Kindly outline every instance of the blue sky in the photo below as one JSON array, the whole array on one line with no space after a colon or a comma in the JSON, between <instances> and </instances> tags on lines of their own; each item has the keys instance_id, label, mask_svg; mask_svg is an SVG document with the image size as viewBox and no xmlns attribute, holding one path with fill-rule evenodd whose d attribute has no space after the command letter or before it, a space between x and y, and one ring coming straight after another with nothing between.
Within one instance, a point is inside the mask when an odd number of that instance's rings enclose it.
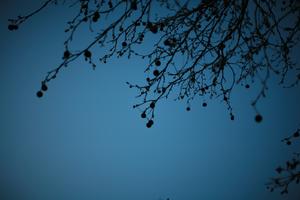
<instances>
[{"instance_id":1,"label":"blue sky","mask_svg":"<svg viewBox=\"0 0 300 200\"><path fill-rule=\"evenodd\" d=\"M285 197L267 191L264 186L268 179L276 174L274 169L291 157L292 152L299 149L299 141L289 148L279 140L293 132L299 124L300 100L299 86L292 89L282 89L276 84L276 80L270 81L268 95L258 106L264 117L263 123L259 124L254 122L255 113L250 105L260 85L253 85L249 91L239 86L231 98L237 120L231 121L225 106L219 100L209 101L207 109L201 106L202 101L193 101L191 112L186 112L186 102L176 102L170 99L157 105L155 124L151 129L147 129L138 111L132 109L137 91L128 88L125 81L136 82L144 81L145 77L143 70L147 63L139 59L113 59L107 65L99 64L95 71L82 59L62 71L55 80L49 84L49 89L43 98L38 99L35 95L46 72L60 63L63 50L64 26L70 15L65 7L53 7L33 18L16 32L8 32L7 27L7 19L30 11L34 6L38 6L40 1L36 0L25 1L12 0L1 2L1 49L0 88L1 92L0 107L0 192L8 199L36 200L41 199L70 199L147 200L170 199L174 200L225 199L237 200L270 199L298 199L300 195L297 187L292 187L289 195ZM79 41L84 43L87 37L83 34Z\"/></svg>"}]
</instances>

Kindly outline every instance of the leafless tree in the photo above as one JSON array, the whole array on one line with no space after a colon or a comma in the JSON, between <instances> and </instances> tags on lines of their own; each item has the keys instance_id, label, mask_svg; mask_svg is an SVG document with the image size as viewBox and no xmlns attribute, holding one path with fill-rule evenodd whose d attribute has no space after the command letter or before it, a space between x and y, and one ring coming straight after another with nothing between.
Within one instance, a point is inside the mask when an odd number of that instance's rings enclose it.
<instances>
[{"instance_id":1,"label":"leafless tree","mask_svg":"<svg viewBox=\"0 0 300 200\"><path fill-rule=\"evenodd\" d=\"M70 1L57 0L46 0L38 9L27 15L19 16L15 19L10 19L8 27L11 31L17 30L26 21L51 5L64 4L73 8L77 9L77 13L67 22L65 30L67 36L62 53L62 62L48 72L42 81L41 88L37 93L37 97L42 97L49 84L65 67L69 67L72 62L83 56L92 68L96 68L98 63L107 63L111 58L126 56L130 58L134 56L147 59L148 64L145 68L146 79L144 83L138 84L127 83L129 87L137 89L138 93L138 102L132 107L140 109L141 117L147 120L146 126L150 128L154 122L154 112L158 103L164 99L172 98L185 101L187 105L187 112L191 109L190 102L196 98L202 99L202 106L207 107L207 99L220 99L228 109L230 118L234 121L234 114L231 102L231 95L236 85L241 85L248 89L255 82L260 83L261 87L251 105L256 112L255 121L260 123L263 119L257 107L259 101L265 96L268 89L268 82L272 76L278 78L278 84L284 87L294 87L298 85L300 80L300 68L296 66L295 59L291 56L294 48L299 44L300 34L300 4L298 0L201 0L197 1L183 0L77 0ZM91 34L95 38L80 50L71 48L79 29L85 27L83 24L87 24ZM138 49L150 38L153 46L147 53ZM106 49L102 55L94 53L97 48ZM290 164L286 169L288 173L297 164ZM280 186L285 183L284 179L276 179ZM299 172L296 177L292 176L294 180L299 180Z\"/></svg>"}]
</instances>

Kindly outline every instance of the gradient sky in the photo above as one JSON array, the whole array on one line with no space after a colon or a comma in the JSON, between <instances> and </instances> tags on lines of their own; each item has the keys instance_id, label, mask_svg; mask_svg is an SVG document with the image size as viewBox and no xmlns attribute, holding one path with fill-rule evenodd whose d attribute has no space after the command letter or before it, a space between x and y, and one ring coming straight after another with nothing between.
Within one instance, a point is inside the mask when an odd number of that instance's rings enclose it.
<instances>
[{"instance_id":1,"label":"gradient sky","mask_svg":"<svg viewBox=\"0 0 300 200\"><path fill-rule=\"evenodd\" d=\"M62 71L55 80L49 84L49 90L42 99L38 99L35 94L47 72L61 62L63 47L65 22L71 17L67 9L61 6L48 9L26 23L17 32L8 32L7 27L7 19L26 13L39 6L39 0L1 0L0 32L1 36L0 101L0 199L41 200L83 200L154 200L170 198L172 200L218 200L222 199L239 200L278 200L283 199L298 200L300 196L299 188L292 186L288 196L282 197L279 192L271 193L266 190L264 184L276 174L274 169L291 157L292 152L300 149L299 140L289 148L279 140L294 132L299 125L300 101L299 86L292 89L281 89L274 80L269 83L270 87L266 98L257 105L265 119L260 125L254 122L255 113L250 104L260 85L254 85L248 90L238 86L232 96L232 103L237 120L231 121L225 106L219 100L209 101L207 108L202 108L201 101L193 101L191 112L186 112L186 103L169 100L158 103L154 127L148 130L138 111L132 109L137 91L127 88L126 81L137 83L145 80L143 71L147 63L139 59L114 59L105 65L99 64L95 71L82 59ZM87 37L83 34L79 41L84 43Z\"/></svg>"}]
</instances>

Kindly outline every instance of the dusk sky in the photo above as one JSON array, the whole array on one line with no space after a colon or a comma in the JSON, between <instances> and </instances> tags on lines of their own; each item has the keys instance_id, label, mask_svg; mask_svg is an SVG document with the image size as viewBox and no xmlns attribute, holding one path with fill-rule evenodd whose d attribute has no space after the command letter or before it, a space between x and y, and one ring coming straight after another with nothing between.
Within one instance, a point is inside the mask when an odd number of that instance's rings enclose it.
<instances>
[{"instance_id":1,"label":"dusk sky","mask_svg":"<svg viewBox=\"0 0 300 200\"><path fill-rule=\"evenodd\" d=\"M257 105L264 118L263 122L258 124L254 120L255 112L250 104L256 95L260 86L257 82L248 90L238 85L232 94L232 103L236 120L231 121L225 105L219 100L207 100L208 106L203 109L201 100L192 101L190 113L186 111L186 103L170 99L162 101L157 105L154 126L148 130L138 110L131 108L139 100L135 98L139 91L129 88L125 82L140 83L146 80L144 72L147 62L138 58L114 58L104 65L99 63L95 71L82 57L60 72L57 78L48 85L49 89L42 98L37 98L36 93L47 72L58 65L61 61L64 50L65 24L73 15L73 11L65 6L53 6L45 10L22 25L18 31L10 32L7 28L9 18L28 13L39 6L41 1L37 0L1 0L0 7L1 60L0 75L0 196L1 200L124 200L196 200L300 200L299 186L291 185L288 196L281 196L279 190L271 193L264 187L270 178L277 176L275 168L292 158L292 153L300 150L300 141L296 141L289 147L280 141L295 131L299 126L300 100L299 86L291 89L284 89L277 85L278 80L270 80L267 97ZM83 32L78 38L79 43L87 43L88 33Z\"/></svg>"}]
</instances>

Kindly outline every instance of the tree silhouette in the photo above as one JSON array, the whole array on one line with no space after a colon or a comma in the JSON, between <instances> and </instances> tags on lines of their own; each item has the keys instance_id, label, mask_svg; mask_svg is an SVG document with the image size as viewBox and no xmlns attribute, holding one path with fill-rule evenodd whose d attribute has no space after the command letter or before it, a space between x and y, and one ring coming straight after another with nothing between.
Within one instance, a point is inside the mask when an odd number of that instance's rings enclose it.
<instances>
[{"instance_id":1,"label":"tree silhouette","mask_svg":"<svg viewBox=\"0 0 300 200\"><path fill-rule=\"evenodd\" d=\"M66 25L65 32L67 36L62 53L62 62L48 72L42 81L41 88L36 95L41 98L51 82L66 67L82 56L95 69L98 63L107 63L112 57L134 56L149 60L145 67L146 79L145 84L134 84L127 82L129 87L137 89L139 102L133 106L141 111L141 118L147 120L146 127L151 128L154 123L154 112L158 103L164 99L172 98L185 101L187 105L186 111L191 111L191 101L197 98L203 99L202 106L206 107L209 103L204 99L221 99L229 111L229 116L231 120L235 119L233 108L231 104L231 95L237 85L244 86L246 90L254 83L259 82L260 89L251 104L256 113L254 120L259 123L264 119L257 107L259 101L265 96L268 89L268 81L273 77L279 79L278 84L285 88L297 86L300 80L300 68L296 66L292 53L294 48L299 44L300 34L300 2L296 0L218 0L214 1L204 0L199 1L181 0L76 0L68 3L63 0L47 0L36 10L29 14L9 20L8 30L15 31L26 21L51 5L66 4L79 10ZM76 34L83 24L88 24L90 32L94 39L88 43L80 50L71 48L71 44L76 40ZM149 39L154 47L146 51L141 48ZM103 54L95 56L94 52L97 47L105 50ZM285 170L290 172L291 165Z\"/></svg>"}]
</instances>

